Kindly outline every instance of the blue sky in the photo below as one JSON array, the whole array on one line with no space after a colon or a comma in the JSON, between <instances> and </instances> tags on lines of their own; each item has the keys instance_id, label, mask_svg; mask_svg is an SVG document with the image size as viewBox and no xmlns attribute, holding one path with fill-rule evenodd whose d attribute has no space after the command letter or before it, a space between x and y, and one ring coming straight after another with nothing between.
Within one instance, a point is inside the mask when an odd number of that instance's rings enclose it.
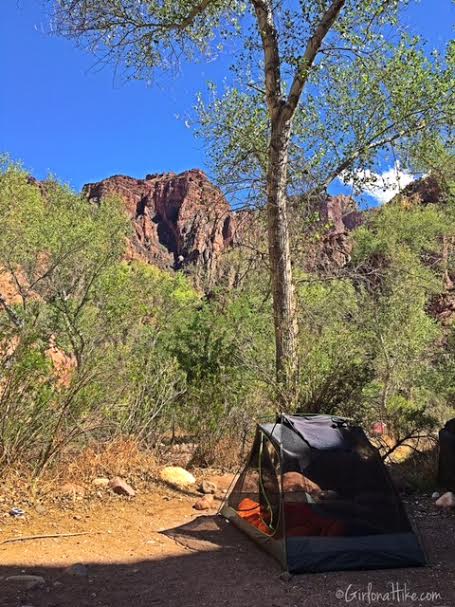
<instances>
[{"instance_id":1,"label":"blue sky","mask_svg":"<svg viewBox=\"0 0 455 607\"><path fill-rule=\"evenodd\" d=\"M140 177L148 173L171 171L179 172L194 167L205 168L203 143L193 137L192 131L185 126L185 117L195 100L195 95L208 79L220 81L225 73L226 60L184 68L181 74L170 75L151 85L144 82L122 83L111 67L98 71L94 68L94 58L75 46L73 42L48 35L49 24L44 0L2 0L0 30L0 150L21 161L39 179L51 172L77 189L85 183L119 173ZM424 34L431 47L443 47L452 36L455 19L455 6L451 0L423 0L407 12L406 21L412 31Z\"/></svg>"}]
</instances>

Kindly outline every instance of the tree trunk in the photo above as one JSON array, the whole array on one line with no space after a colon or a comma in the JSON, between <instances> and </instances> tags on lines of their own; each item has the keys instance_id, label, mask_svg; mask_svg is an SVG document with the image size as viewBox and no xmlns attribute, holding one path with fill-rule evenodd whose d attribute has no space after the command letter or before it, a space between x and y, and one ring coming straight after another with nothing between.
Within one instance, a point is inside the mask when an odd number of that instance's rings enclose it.
<instances>
[{"instance_id":1,"label":"tree trunk","mask_svg":"<svg viewBox=\"0 0 455 607\"><path fill-rule=\"evenodd\" d=\"M268 237L274 317L276 352L276 370L280 404L284 408L289 410L295 402L297 389L297 330L296 307L292 271L287 208L287 185L288 151L291 128L291 120L284 121L279 113L276 118L272 119L267 182Z\"/></svg>"},{"instance_id":2,"label":"tree trunk","mask_svg":"<svg viewBox=\"0 0 455 607\"><path fill-rule=\"evenodd\" d=\"M281 77L281 62L279 46L279 33L276 26L275 15L276 4L270 0L251 0L255 11L264 54L264 68L265 94L271 120L271 136L269 144L267 179L268 225L269 254L271 270L276 349L276 370L280 404L283 409L290 409L297 401L297 325L295 296L292 276L287 209L287 186L288 152L293 118L316 57L325 37L336 20L346 0L333 0L322 15L307 43L303 53L297 61L297 68L286 101L283 95L283 89Z\"/></svg>"}]
</instances>

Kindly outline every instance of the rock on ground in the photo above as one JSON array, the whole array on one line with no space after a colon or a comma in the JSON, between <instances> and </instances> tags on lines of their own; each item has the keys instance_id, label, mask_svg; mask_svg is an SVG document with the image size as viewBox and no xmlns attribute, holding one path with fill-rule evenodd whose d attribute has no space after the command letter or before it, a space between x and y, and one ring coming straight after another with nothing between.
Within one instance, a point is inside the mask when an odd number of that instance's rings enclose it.
<instances>
[{"instance_id":1,"label":"rock on ground","mask_svg":"<svg viewBox=\"0 0 455 607\"><path fill-rule=\"evenodd\" d=\"M193 506L194 509L199 510L206 510L211 509L216 507L215 500L214 496L211 494L207 494L209 495L205 495L197 500Z\"/></svg>"},{"instance_id":2,"label":"rock on ground","mask_svg":"<svg viewBox=\"0 0 455 607\"><path fill-rule=\"evenodd\" d=\"M203 480L200 486L200 492L204 493L205 494L215 494L217 491L217 485L213 482L207 480Z\"/></svg>"},{"instance_id":3,"label":"rock on ground","mask_svg":"<svg viewBox=\"0 0 455 607\"><path fill-rule=\"evenodd\" d=\"M455 508L455 495L451 492L445 492L440 498L436 500L435 505L441 508Z\"/></svg>"},{"instance_id":4,"label":"rock on ground","mask_svg":"<svg viewBox=\"0 0 455 607\"><path fill-rule=\"evenodd\" d=\"M133 488L125 481L119 477L115 477L110 480L108 487L116 494L132 497L136 496Z\"/></svg>"},{"instance_id":5,"label":"rock on ground","mask_svg":"<svg viewBox=\"0 0 455 607\"><path fill-rule=\"evenodd\" d=\"M196 480L194 476L189 472L183 468L176 466L169 466L162 469L160 475L161 479L167 483L176 487L181 488L187 487L195 484Z\"/></svg>"}]
</instances>

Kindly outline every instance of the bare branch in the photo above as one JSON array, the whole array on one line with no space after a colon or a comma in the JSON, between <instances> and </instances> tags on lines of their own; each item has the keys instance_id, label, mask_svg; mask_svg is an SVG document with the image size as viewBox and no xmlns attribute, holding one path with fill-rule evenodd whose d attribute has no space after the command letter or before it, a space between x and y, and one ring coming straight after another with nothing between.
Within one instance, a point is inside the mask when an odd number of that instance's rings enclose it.
<instances>
[{"instance_id":1,"label":"bare branch","mask_svg":"<svg viewBox=\"0 0 455 607\"><path fill-rule=\"evenodd\" d=\"M125 7L121 7L120 12L116 12L115 7L109 7L112 17L110 20L106 18L109 14L104 11L99 12L104 17L104 23L97 23L95 26L86 16L92 8L87 2L87 0L75 0L72 4L64 9L58 10L57 14L68 14L76 25L73 32L77 34L101 31L109 31L113 26L118 27L126 28L127 35L136 30L143 29L147 29L151 31L168 30L183 30L191 26L198 17L212 4L214 0L203 0L195 5L186 16L182 17L181 20L152 22L147 20L134 18Z\"/></svg>"}]
</instances>

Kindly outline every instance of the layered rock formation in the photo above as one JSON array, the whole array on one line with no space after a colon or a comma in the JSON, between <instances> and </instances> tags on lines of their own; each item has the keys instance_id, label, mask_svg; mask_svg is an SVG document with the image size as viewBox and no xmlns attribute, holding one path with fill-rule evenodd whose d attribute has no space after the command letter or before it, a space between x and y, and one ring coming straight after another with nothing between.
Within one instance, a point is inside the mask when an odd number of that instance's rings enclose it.
<instances>
[{"instance_id":1,"label":"layered rock formation","mask_svg":"<svg viewBox=\"0 0 455 607\"><path fill-rule=\"evenodd\" d=\"M84 191L89 200L98 202L110 196L120 196L134 227L134 235L129 248L129 257L142 259L164 268L180 269L187 266L200 267L205 274L216 279L221 255L224 251L243 245L252 255L266 249L265 242L266 238L264 223L258 220L258 213L254 211L233 212L220 190L213 185L202 171L195 169L179 174L171 173L148 175L143 180L124 176L114 176L97 183L86 184ZM349 262L352 245L348 233L361 222L361 215L351 197L338 196L319 199L316 210L320 217L320 223L327 226L321 246L313 251L314 262L308 259L311 266L326 266L332 264L342 267Z\"/></svg>"},{"instance_id":2,"label":"layered rock formation","mask_svg":"<svg viewBox=\"0 0 455 607\"><path fill-rule=\"evenodd\" d=\"M420 179L414 181L407 185L395 198L398 199L405 197L410 201L416 204L424 204L437 203L444 199L444 193L440 183L435 175L428 175Z\"/></svg>"},{"instance_id":3,"label":"layered rock formation","mask_svg":"<svg viewBox=\"0 0 455 607\"><path fill-rule=\"evenodd\" d=\"M164 268L172 268L177 269L189 264L202 265L209 272L213 271L220 253L233 242L234 234L234 215L220 190L211 183L202 171L195 169L180 174L170 173L147 175L144 180L123 176L114 176L97 183L87 184L83 189L90 201L98 202L109 196L120 196L134 227L134 234L129 253L131 258L139 257Z\"/></svg>"},{"instance_id":4,"label":"layered rock formation","mask_svg":"<svg viewBox=\"0 0 455 607\"><path fill-rule=\"evenodd\" d=\"M252 268L266 255L266 226L258 211L234 212L219 189L213 185L201 170L195 169L179 174L171 173L148 175L143 180L124 176L114 176L97 183L87 184L83 190L90 201L97 203L110 196L120 197L135 229L127 252L130 259L138 258L167 269L196 268L198 275L204 277L204 284L210 288L224 272L228 284L235 286L245 267ZM304 251L294 251L295 257L299 259L307 271L330 272L349 265L353 243L352 232L365 220L366 212L360 211L351 196L323 196L310 205L295 199L290 211L292 217L291 226L296 242L301 241L302 230L308 230L309 238ZM412 204L426 204L439 202L442 198L441 188L435 178L429 176L410 184L395 200L405 199ZM432 313L445 323L453 319L455 304L453 289L454 278L447 270L445 278L446 292L431 303ZM239 262L239 267L230 260L221 269L220 264L223 253L243 245L248 262ZM314 223L302 217L302 213L317 216ZM320 235L314 242L311 238L312 230Z\"/></svg>"},{"instance_id":5,"label":"layered rock formation","mask_svg":"<svg viewBox=\"0 0 455 607\"><path fill-rule=\"evenodd\" d=\"M364 215L358 208L353 198L343 195L329 196L321 201L319 208L319 215L321 219L328 227L324 235L322 242L322 246L318 252L319 256L319 266L324 269L330 266L344 267L350 262L353 244L350 233L363 222Z\"/></svg>"}]
</instances>

